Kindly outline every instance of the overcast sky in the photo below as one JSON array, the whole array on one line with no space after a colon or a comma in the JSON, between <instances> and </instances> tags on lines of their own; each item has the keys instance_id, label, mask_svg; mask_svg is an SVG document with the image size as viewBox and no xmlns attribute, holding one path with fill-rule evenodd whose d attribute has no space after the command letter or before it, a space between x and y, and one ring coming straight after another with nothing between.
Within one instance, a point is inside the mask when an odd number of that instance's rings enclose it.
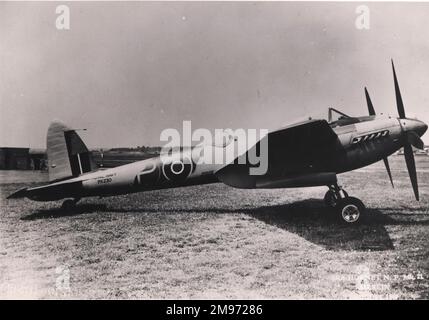
<instances>
[{"instance_id":1,"label":"overcast sky","mask_svg":"<svg viewBox=\"0 0 429 320\"><path fill-rule=\"evenodd\" d=\"M89 147L159 145L160 132L166 128L181 128L183 120L191 120L193 128L275 128L307 116L326 117L328 107L333 106L353 115L367 115L363 86L367 85L377 112L397 114L390 63L390 58L394 58L407 116L416 116L429 124L429 3L370 3L370 30L358 30L355 25L357 3L154 3L131 2L123 3L71 3L71 29L63 32L55 28L55 3L20 3L0 2L0 146L45 147L46 131L50 121L57 118L75 128L89 128L81 135ZM429 134L423 139L429 145Z\"/></svg>"}]
</instances>

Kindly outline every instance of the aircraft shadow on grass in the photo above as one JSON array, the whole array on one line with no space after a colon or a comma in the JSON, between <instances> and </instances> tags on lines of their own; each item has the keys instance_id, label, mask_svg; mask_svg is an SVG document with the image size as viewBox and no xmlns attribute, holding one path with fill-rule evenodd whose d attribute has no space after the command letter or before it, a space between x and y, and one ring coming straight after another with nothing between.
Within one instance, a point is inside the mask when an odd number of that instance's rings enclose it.
<instances>
[{"instance_id":1,"label":"aircraft shadow on grass","mask_svg":"<svg viewBox=\"0 0 429 320\"><path fill-rule=\"evenodd\" d=\"M399 213L389 214L383 213L384 208L368 208L366 216L359 225L346 225L342 222L332 213L332 209L326 207L320 199L309 199L287 204L238 209L218 208L214 207L200 208L183 208L177 207L173 209L167 208L146 207L134 208L111 208L103 204L81 204L71 211L65 211L59 208L49 209L42 209L21 218L23 220L33 220L71 216L101 212L155 213L160 212L173 214L188 213L209 213L220 214L239 213L246 214L265 223L296 234L311 242L331 250L359 250L363 251L390 250L394 249L393 243L385 227L389 225L429 225L429 213L419 213L417 219L415 214L405 214ZM404 207L399 210L409 210ZM393 208L385 208L389 211Z\"/></svg>"},{"instance_id":2,"label":"aircraft shadow on grass","mask_svg":"<svg viewBox=\"0 0 429 320\"><path fill-rule=\"evenodd\" d=\"M65 210L60 207L45 209L40 209L28 215L21 217L21 220L28 221L38 220L41 219L58 218L88 214L96 212L105 212L110 211L105 204L91 204L85 203L87 204L81 204L77 206L72 210Z\"/></svg>"}]
</instances>

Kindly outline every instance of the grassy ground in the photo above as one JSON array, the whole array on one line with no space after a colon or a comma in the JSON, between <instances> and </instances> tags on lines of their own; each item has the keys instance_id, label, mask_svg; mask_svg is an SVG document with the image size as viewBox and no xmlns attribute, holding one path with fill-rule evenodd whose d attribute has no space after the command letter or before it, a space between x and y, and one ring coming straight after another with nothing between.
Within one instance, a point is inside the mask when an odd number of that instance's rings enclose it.
<instances>
[{"instance_id":1,"label":"grassy ground","mask_svg":"<svg viewBox=\"0 0 429 320\"><path fill-rule=\"evenodd\" d=\"M31 181L35 183L45 180L46 176L40 173L0 171L0 297L5 298L141 298L145 299L164 298L259 298L266 299L299 298L386 298L390 299L417 298L429 298L429 157L416 157L421 197L420 203L414 200L402 157L390 157L396 188L392 190L382 163L340 176L340 182L350 194L363 200L369 209L369 215L360 226L346 226L338 224L320 200L324 196L325 188L274 190L237 190L221 184L174 189L101 199L93 198L83 200L74 214L66 214L58 209L61 203L39 203L28 200L5 200L7 195Z\"/></svg>"}]
</instances>

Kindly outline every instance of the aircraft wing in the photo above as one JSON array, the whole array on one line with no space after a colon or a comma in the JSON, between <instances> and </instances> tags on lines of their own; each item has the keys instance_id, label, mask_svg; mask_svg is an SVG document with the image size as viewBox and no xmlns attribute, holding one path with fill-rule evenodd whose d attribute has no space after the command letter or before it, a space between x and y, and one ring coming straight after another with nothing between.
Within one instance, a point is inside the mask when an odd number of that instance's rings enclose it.
<instances>
[{"instance_id":1,"label":"aircraft wing","mask_svg":"<svg viewBox=\"0 0 429 320\"><path fill-rule=\"evenodd\" d=\"M307 121L284 127L278 130L271 132L245 153L234 160L234 162L223 167L215 173L219 180L228 185L240 188L252 188L259 187L264 185L268 186L271 182L282 181L287 177L307 175L314 173L321 173L320 168L325 168L330 162L338 137L326 120L309 120ZM248 160L248 155L250 151L255 152L254 148L258 151L264 150L260 142L268 143L268 150L267 169L265 174L261 175L250 175L249 169L256 166L250 164Z\"/></svg>"}]
</instances>

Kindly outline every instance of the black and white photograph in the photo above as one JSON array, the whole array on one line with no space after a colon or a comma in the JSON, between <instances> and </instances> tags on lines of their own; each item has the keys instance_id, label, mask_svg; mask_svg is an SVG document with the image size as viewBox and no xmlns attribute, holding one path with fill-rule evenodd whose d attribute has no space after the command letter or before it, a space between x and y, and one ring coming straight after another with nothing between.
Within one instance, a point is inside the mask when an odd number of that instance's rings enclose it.
<instances>
[{"instance_id":1,"label":"black and white photograph","mask_svg":"<svg viewBox=\"0 0 429 320\"><path fill-rule=\"evenodd\" d=\"M218 317L229 315L263 316L269 311L263 302L277 300L428 300L429 292L429 2L193 1L0 1L0 300L168 300L161 313L167 319ZM203 307L188 302L197 300L206 303Z\"/></svg>"}]
</instances>

